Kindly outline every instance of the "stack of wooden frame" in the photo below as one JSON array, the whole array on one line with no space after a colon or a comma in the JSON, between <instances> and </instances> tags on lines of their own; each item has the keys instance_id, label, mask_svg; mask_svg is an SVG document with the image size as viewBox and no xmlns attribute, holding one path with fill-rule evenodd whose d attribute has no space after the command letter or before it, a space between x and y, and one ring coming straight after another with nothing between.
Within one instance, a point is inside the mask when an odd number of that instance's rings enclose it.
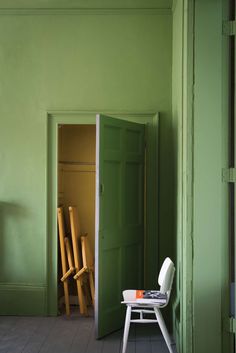
<instances>
[{"instance_id":1,"label":"stack of wooden frame","mask_svg":"<svg viewBox=\"0 0 236 353\"><path fill-rule=\"evenodd\" d=\"M66 314L70 315L69 288L68 283L69 278L73 276L73 278L76 282L78 296L78 300L81 314L87 316L88 314L88 305L91 301L94 306L94 264L93 257L90 250L88 241L87 234L81 234L77 208L76 206L69 206L69 215L71 231L72 249L70 243L70 238L66 236L64 224L63 209L62 207L58 207L57 211L58 223L58 228L60 247L62 270L62 274L61 281L63 282L66 310Z\"/></svg>"}]
</instances>

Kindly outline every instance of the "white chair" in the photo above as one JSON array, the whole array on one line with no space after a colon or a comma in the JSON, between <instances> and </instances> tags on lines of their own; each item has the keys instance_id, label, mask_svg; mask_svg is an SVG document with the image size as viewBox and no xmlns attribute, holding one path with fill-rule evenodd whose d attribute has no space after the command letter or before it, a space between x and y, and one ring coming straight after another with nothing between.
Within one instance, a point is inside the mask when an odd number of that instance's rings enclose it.
<instances>
[{"instance_id":1,"label":"white chair","mask_svg":"<svg viewBox=\"0 0 236 353\"><path fill-rule=\"evenodd\" d=\"M158 279L158 283L160 286L159 292L166 295L166 300L158 303L156 300L155 304L151 299L145 300L139 299L137 302L136 295L136 290L127 290L123 291L123 296L124 300L122 303L127 305L123 340L123 344L122 353L126 352L130 323L158 323L170 353L174 353L171 346L171 340L161 313L160 309L166 306L169 301L175 270L174 264L168 256L164 261L160 271ZM145 319L143 314L154 314L156 318L150 319ZM139 313L139 319L132 319L131 317L132 313Z\"/></svg>"}]
</instances>

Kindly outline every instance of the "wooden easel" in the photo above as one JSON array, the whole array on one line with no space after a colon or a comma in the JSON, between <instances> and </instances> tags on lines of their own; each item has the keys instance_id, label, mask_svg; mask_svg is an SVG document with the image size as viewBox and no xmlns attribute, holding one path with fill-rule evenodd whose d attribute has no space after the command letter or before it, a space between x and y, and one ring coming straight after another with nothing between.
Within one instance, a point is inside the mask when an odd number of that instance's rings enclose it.
<instances>
[{"instance_id":1,"label":"wooden easel","mask_svg":"<svg viewBox=\"0 0 236 353\"><path fill-rule=\"evenodd\" d=\"M73 248L74 260L76 274L74 278L76 281L77 286L78 298L80 309L80 313L88 316L88 312L86 303L84 295L82 288L83 282L83 275L86 271L83 268L82 261L79 249L80 243L80 227L79 223L77 207L73 206L69 206L69 213L71 229L72 243Z\"/></svg>"},{"instance_id":2,"label":"wooden easel","mask_svg":"<svg viewBox=\"0 0 236 353\"><path fill-rule=\"evenodd\" d=\"M66 315L70 316L69 288L68 285L68 280L69 276L73 274L75 269L73 263L72 251L71 248L69 239L65 236L65 230L64 223L63 210L62 206L57 208L58 230L59 236L60 250L61 258L62 270L62 274L61 281L63 282L65 301L66 311Z\"/></svg>"}]
</instances>

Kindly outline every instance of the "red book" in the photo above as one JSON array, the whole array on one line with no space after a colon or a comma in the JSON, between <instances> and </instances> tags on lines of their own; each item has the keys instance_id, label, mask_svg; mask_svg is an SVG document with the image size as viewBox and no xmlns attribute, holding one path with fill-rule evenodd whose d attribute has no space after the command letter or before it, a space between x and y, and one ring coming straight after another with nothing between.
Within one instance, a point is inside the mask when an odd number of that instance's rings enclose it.
<instances>
[{"instance_id":1,"label":"red book","mask_svg":"<svg viewBox=\"0 0 236 353\"><path fill-rule=\"evenodd\" d=\"M144 292L144 290L136 290L136 299L138 299L143 298Z\"/></svg>"}]
</instances>

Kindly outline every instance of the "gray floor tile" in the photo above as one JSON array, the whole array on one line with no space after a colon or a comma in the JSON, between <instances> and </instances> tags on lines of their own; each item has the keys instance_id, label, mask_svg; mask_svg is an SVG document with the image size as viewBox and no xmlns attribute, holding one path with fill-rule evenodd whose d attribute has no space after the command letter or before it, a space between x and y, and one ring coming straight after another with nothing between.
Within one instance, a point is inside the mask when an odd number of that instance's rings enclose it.
<instances>
[{"instance_id":1,"label":"gray floor tile","mask_svg":"<svg viewBox=\"0 0 236 353\"><path fill-rule=\"evenodd\" d=\"M68 319L65 315L54 317L0 317L0 353L121 353L122 347L123 329L113 333L100 340L95 340L94 325L94 319L92 315L89 317L81 317L76 308ZM167 353L169 352L157 325L131 324L127 348L127 353Z\"/></svg>"}]
</instances>

